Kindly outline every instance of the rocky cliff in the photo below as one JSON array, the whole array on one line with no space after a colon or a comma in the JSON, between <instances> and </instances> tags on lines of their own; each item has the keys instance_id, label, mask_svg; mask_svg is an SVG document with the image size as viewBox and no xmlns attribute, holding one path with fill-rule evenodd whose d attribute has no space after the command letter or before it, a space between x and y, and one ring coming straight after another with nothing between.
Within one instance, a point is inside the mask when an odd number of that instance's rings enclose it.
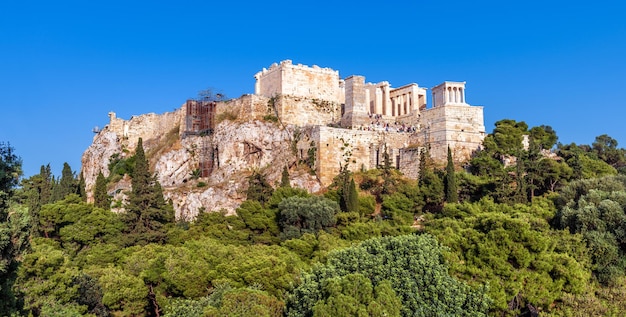
<instances>
[{"instance_id":1,"label":"rocky cliff","mask_svg":"<svg viewBox=\"0 0 626 317\"><path fill-rule=\"evenodd\" d=\"M278 183L284 166L290 167L290 179L293 186L307 189L310 193L321 190L321 183L304 168L300 168L295 164L298 159L294 142L309 142L294 126L282 126L279 122L259 120L239 120L235 118L223 119L216 125L213 134L205 136L193 135L184 135L183 108L176 111L160 115L150 114L135 116L128 120L123 120L116 117L114 113L110 114L111 123L95 136L93 142L83 154L81 170L84 176L89 200L93 200L93 190L96 177L101 170L107 178L110 172L108 167L113 154L123 159L133 156L138 138L142 138L145 151L152 169L163 188L165 197L173 202L177 218L192 219L201 211L216 211L223 210L231 214L246 197L247 179L254 171L261 171L272 185ZM113 206L122 206L126 193L130 188L129 177L118 177L108 188L110 194L114 199ZM208 148L216 150L212 173L206 177L198 177L197 172L200 161L204 159L202 152ZM294 132L299 138L294 141Z\"/></svg>"}]
</instances>

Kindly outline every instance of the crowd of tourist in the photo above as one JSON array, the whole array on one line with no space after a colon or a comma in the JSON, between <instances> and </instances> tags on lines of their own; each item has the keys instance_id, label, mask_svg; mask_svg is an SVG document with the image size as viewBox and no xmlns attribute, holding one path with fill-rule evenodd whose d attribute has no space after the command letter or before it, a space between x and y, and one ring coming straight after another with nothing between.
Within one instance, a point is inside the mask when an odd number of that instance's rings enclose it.
<instances>
[{"instance_id":1,"label":"crowd of tourist","mask_svg":"<svg viewBox=\"0 0 626 317\"><path fill-rule=\"evenodd\" d=\"M418 129L413 125L408 125L404 123L398 122L390 123L382 121L382 115L378 114L370 114L369 117L371 120L368 125L361 125L356 129L367 131L375 131L396 132L415 133Z\"/></svg>"}]
</instances>

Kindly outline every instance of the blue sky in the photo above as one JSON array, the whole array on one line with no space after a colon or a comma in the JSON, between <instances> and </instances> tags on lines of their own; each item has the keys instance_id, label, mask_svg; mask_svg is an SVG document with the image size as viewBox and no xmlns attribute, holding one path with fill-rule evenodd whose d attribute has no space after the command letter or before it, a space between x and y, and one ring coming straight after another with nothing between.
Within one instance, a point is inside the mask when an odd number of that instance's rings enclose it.
<instances>
[{"instance_id":1,"label":"blue sky","mask_svg":"<svg viewBox=\"0 0 626 317\"><path fill-rule=\"evenodd\" d=\"M68 162L74 171L80 170L80 157L93 139L92 127L107 125L109 110L126 120L132 115L172 111L202 90L210 87L232 98L254 91L254 74L273 63L289 58L295 63L334 68L343 77L362 74L370 82L388 81L395 87L414 82L428 89L444 81L466 81L466 100L473 105L484 105L486 132L491 132L496 121L507 118L526 122L531 126L552 125L562 143L591 144L597 135L608 134L619 142L619 147L626 147L626 5L619 1L326 1L219 1L25 1L5 0L0 6L0 142L9 142L22 159L25 177L37 174L41 165L50 164L54 173L60 175L63 163Z\"/></svg>"}]
</instances>

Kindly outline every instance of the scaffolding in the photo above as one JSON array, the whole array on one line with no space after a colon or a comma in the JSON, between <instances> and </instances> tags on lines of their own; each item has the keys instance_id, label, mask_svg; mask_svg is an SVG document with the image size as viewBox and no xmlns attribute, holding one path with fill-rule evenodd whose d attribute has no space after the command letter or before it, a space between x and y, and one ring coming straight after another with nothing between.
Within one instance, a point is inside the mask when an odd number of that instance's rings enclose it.
<instances>
[{"instance_id":1,"label":"scaffolding","mask_svg":"<svg viewBox=\"0 0 626 317\"><path fill-rule=\"evenodd\" d=\"M219 167L218 154L218 147L213 145L212 138L214 131L214 122L216 107L216 102L208 100L199 100L189 99L185 105L186 109L185 126L184 136L196 135L201 137L201 145L199 151L199 157L198 168L200 172L200 177L208 177L216 166Z\"/></svg>"},{"instance_id":2,"label":"scaffolding","mask_svg":"<svg viewBox=\"0 0 626 317\"><path fill-rule=\"evenodd\" d=\"M214 121L216 106L216 102L205 100L195 100L191 99L186 101L186 124L185 135L209 135L213 133L214 127Z\"/></svg>"},{"instance_id":3,"label":"scaffolding","mask_svg":"<svg viewBox=\"0 0 626 317\"><path fill-rule=\"evenodd\" d=\"M212 173L215 168L219 168L219 161L218 156L219 152L218 150L218 146L213 144L212 140L208 137L202 137L202 147L200 152L199 163L200 177L207 177L212 174Z\"/></svg>"}]
</instances>

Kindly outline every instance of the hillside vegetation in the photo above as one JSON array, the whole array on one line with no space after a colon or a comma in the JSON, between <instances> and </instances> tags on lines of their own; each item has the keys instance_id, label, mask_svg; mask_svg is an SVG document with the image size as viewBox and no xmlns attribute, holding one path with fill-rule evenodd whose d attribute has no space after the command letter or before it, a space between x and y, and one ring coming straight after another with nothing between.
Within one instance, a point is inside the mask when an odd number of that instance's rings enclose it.
<instances>
[{"instance_id":1,"label":"hillside vegetation","mask_svg":"<svg viewBox=\"0 0 626 317\"><path fill-rule=\"evenodd\" d=\"M51 175L49 166L42 166L40 174L19 181L21 161L9 144L0 145L0 316L533 316L621 316L626 309L626 154L609 135L598 136L592 145L561 144L550 126L529 127L524 123L509 119L498 121L481 148L465 166L454 166L451 153L446 166L436 164L425 149L421 154L419 180L407 179L392 167L388 155L380 168L352 173L344 166L332 185L318 196L289 185L289 170L285 168L281 183L274 188L259 170L248 178L247 198L232 216L218 210L203 210L194 221L175 221L171 204L164 199L161 186L150 172L140 139L133 157L112 166L112 177L129 177L133 183L122 213L111 212L107 186L112 180L99 175L94 190L95 203L86 203L83 178L66 165L60 178Z\"/></svg>"}]
</instances>

